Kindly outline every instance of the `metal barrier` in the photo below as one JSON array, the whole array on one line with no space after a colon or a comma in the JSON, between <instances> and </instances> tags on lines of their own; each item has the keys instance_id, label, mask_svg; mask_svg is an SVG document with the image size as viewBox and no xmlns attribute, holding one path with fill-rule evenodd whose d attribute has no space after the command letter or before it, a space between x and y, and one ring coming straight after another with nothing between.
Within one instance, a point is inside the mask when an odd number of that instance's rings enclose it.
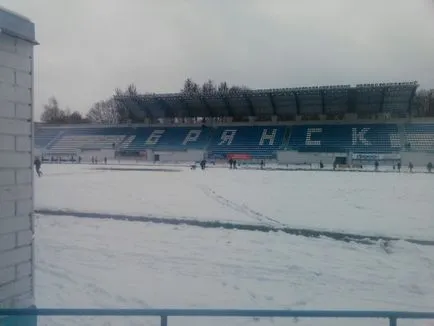
<instances>
[{"instance_id":1,"label":"metal barrier","mask_svg":"<svg viewBox=\"0 0 434 326\"><path fill-rule=\"evenodd\" d=\"M0 309L0 316L88 316L152 316L159 317L161 321L161 326L168 326L168 317L253 317L258 318L262 317L295 318L352 318L368 318L389 319L389 326L397 326L397 319L434 319L434 312L416 312L394 311L362 311L340 310L250 310L228 309L40 309L33 308L29 309Z\"/></svg>"}]
</instances>

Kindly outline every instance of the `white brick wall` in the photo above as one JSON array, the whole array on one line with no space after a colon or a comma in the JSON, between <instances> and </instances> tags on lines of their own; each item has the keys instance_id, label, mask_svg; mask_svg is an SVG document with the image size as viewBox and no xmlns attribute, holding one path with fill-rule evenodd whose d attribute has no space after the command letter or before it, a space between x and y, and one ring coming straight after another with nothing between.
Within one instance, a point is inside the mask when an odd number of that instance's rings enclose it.
<instances>
[{"instance_id":1,"label":"white brick wall","mask_svg":"<svg viewBox=\"0 0 434 326\"><path fill-rule=\"evenodd\" d=\"M32 108L32 89L33 85L32 68L32 46L28 43L0 33L0 307L27 307L33 304L34 299L33 282L33 264L34 260L32 243L33 239L33 162L32 149L33 145Z\"/></svg>"}]
</instances>

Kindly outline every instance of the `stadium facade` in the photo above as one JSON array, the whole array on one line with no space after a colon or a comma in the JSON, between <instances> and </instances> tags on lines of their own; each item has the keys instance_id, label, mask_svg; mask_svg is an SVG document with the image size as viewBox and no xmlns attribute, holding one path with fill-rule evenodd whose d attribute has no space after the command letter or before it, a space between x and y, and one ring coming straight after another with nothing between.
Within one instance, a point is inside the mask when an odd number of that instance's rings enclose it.
<instances>
[{"instance_id":1,"label":"stadium facade","mask_svg":"<svg viewBox=\"0 0 434 326\"><path fill-rule=\"evenodd\" d=\"M85 160L92 156L101 159L105 156L109 159L123 157L154 161L197 161L204 158L210 160L227 160L231 158L248 161L275 161L281 164L319 163L330 164L338 162L343 166L358 164L370 164L377 160L392 164L399 162L403 164L425 165L434 159L434 124L424 120L415 121L412 117L412 102L418 85L416 81L384 84L365 84L354 87L347 86L303 87L290 89L244 90L235 93L199 95L171 94L123 95L116 98L117 103L136 121L141 119L143 123L132 123L114 126L92 125L59 126L37 125L35 145L39 152L45 156L81 156Z\"/></svg>"}]
</instances>

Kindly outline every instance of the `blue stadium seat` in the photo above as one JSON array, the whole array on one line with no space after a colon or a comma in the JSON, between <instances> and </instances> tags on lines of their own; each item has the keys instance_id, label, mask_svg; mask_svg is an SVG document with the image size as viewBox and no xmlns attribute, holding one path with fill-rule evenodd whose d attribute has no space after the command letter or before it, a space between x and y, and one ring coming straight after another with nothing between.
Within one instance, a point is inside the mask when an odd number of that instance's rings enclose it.
<instances>
[{"instance_id":1,"label":"blue stadium seat","mask_svg":"<svg viewBox=\"0 0 434 326\"><path fill-rule=\"evenodd\" d=\"M78 128L65 128L59 138L47 147L47 150L52 153L63 154L73 154L82 149L112 149L114 143L117 147L131 132L131 128L124 128L110 127L106 128L102 127L100 128L88 127L86 128L80 127Z\"/></svg>"},{"instance_id":2,"label":"blue stadium seat","mask_svg":"<svg viewBox=\"0 0 434 326\"><path fill-rule=\"evenodd\" d=\"M313 125L293 126L288 146L288 148L301 151L320 152L346 152L351 151L355 153L386 153L399 151L401 147L400 143L400 139L397 126L394 124L355 124L353 125Z\"/></svg>"},{"instance_id":3,"label":"blue stadium seat","mask_svg":"<svg viewBox=\"0 0 434 326\"><path fill-rule=\"evenodd\" d=\"M76 127L50 128L38 127L35 131L35 147L40 148L52 153L63 154L72 154L81 149L111 149L114 143L117 149L126 152L138 152L151 149L164 151L168 150L207 149L210 158L226 159L229 154L243 154L259 159L268 159L274 157L276 151L285 147L293 150L315 152L387 153L401 151L401 142L407 141L412 150L430 152L434 151L434 124L409 124L398 130L398 126L394 124L325 124L297 125L291 127L277 126L237 126L213 128L203 127L172 127L168 128L142 127ZM287 146L285 140L289 138ZM399 134L400 129L404 134Z\"/></svg>"},{"instance_id":4,"label":"blue stadium seat","mask_svg":"<svg viewBox=\"0 0 434 326\"><path fill-rule=\"evenodd\" d=\"M198 127L194 128L182 127L173 127L171 128L137 128L133 138L126 146L122 146L122 150L127 151L143 151L147 149L164 150L174 150L201 149L205 149L208 144L209 143L212 131L210 128L204 128Z\"/></svg>"},{"instance_id":5,"label":"blue stadium seat","mask_svg":"<svg viewBox=\"0 0 434 326\"><path fill-rule=\"evenodd\" d=\"M216 130L210 144L208 151L211 158L223 159L227 158L227 154L246 154L258 159L268 159L274 157L277 150L281 147L286 127L278 126L235 126L233 127L221 127Z\"/></svg>"},{"instance_id":6,"label":"blue stadium seat","mask_svg":"<svg viewBox=\"0 0 434 326\"><path fill-rule=\"evenodd\" d=\"M62 130L58 128L36 128L35 131L35 138L34 142L35 148L42 149L49 145L51 141L52 141L60 134Z\"/></svg>"},{"instance_id":7,"label":"blue stadium seat","mask_svg":"<svg viewBox=\"0 0 434 326\"><path fill-rule=\"evenodd\" d=\"M131 135L125 139L119 147L120 151L138 152L146 150L146 148L144 145L146 141L152 133L153 129L154 128L141 127L137 127L139 128L135 128L131 131Z\"/></svg>"},{"instance_id":8,"label":"blue stadium seat","mask_svg":"<svg viewBox=\"0 0 434 326\"><path fill-rule=\"evenodd\" d=\"M409 124L404 127L404 131L407 142L410 146L409 149L415 151L434 152L434 124Z\"/></svg>"}]
</instances>

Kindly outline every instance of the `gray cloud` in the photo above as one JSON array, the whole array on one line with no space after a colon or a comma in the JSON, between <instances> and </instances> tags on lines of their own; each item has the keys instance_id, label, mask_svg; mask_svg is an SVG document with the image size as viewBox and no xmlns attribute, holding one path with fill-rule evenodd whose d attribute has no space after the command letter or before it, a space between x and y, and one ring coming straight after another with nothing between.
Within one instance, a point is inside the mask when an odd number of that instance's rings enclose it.
<instances>
[{"instance_id":1,"label":"gray cloud","mask_svg":"<svg viewBox=\"0 0 434 326\"><path fill-rule=\"evenodd\" d=\"M37 37L41 44L36 50L36 115L41 113L43 105L51 95L55 95L62 105L85 112L93 102L110 96L116 87L123 87L134 81L140 91L171 92L179 90L185 78L190 77L200 82L210 79L261 88L413 80L417 80L425 87L434 87L434 4L429 0L232 0L37 0L2 0L2 5L26 15L36 23Z\"/></svg>"}]
</instances>

